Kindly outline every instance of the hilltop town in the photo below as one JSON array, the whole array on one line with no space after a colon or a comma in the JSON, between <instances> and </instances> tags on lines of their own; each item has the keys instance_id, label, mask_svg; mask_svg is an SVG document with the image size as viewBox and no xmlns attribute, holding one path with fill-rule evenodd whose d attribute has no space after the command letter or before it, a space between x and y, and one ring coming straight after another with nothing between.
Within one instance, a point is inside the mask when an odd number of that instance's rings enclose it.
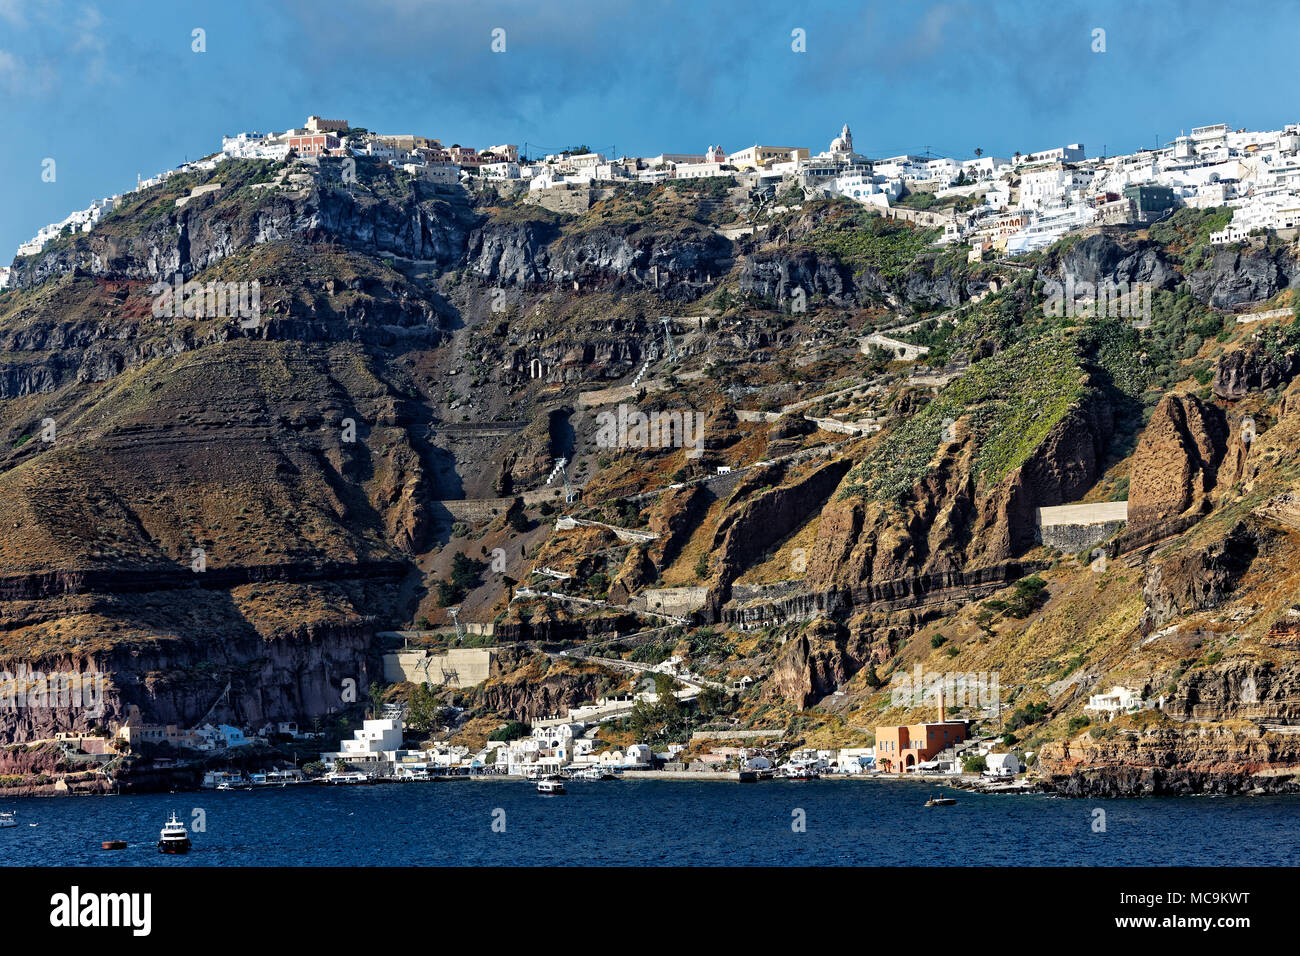
<instances>
[{"instance_id":1,"label":"hilltop town","mask_svg":"<svg viewBox=\"0 0 1300 956\"><path fill-rule=\"evenodd\" d=\"M578 148L529 160L512 143L477 149L416 134L377 134L341 121L309 116L304 126L279 133L244 132L223 138L220 153L140 181L132 192L151 188L177 172L214 169L222 160L236 158L284 161L289 157L365 157L381 160L432 183L473 185L477 181L519 185L560 209L580 211L589 200L582 190L598 185L713 179L773 192L796 184L806 196L841 197L944 232L938 242L969 244L972 257L990 253L1013 255L1044 248L1071 232L1091 226L1155 222L1179 208L1232 208L1233 219L1211 235L1213 244L1235 243L1253 232L1295 228L1300 221L1300 123L1271 131L1234 130L1224 123L1191 129L1163 146L1107 157L1087 158L1082 143L995 158L977 147L973 159L904 155L873 159L857 152L847 123L824 151L813 154L809 148L757 144L730 153L714 145L701 154L672 153L616 158ZM35 255L54 238L68 232L87 232L123 198L118 195L101 199L44 228L17 249L18 257Z\"/></svg>"}]
</instances>

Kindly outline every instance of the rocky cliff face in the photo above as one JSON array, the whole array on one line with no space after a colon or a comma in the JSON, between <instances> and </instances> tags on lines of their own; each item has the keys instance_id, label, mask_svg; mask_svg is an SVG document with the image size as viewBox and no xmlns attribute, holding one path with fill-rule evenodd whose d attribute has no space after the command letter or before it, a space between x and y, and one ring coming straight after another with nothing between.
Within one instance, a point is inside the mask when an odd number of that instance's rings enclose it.
<instances>
[{"instance_id":1,"label":"rocky cliff face","mask_svg":"<svg viewBox=\"0 0 1300 956\"><path fill-rule=\"evenodd\" d=\"M802 633L788 641L778 657L772 671L767 692L801 710L822 699L850 677L862 664L848 649L847 633L842 626L822 618L811 623Z\"/></svg>"},{"instance_id":2,"label":"rocky cliff face","mask_svg":"<svg viewBox=\"0 0 1300 956\"><path fill-rule=\"evenodd\" d=\"M51 738L58 731L84 731L121 724L134 706L147 722L192 727L205 720L257 727L278 720L308 721L340 711L346 703L363 698L372 674L379 672L371 655L372 628L361 622L307 627L265 639L249 628L218 641L195 640L115 645L106 651L0 660L0 673L14 676L25 689L15 702L27 701L27 705L0 708L0 739L14 742ZM48 688L51 675L78 675L89 693L42 696L39 674Z\"/></svg>"},{"instance_id":3,"label":"rocky cliff face","mask_svg":"<svg viewBox=\"0 0 1300 956\"><path fill-rule=\"evenodd\" d=\"M848 470L851 462L844 460L836 460L820 465L801 478L757 494L723 516L715 533L711 553L716 556L717 581L719 588L726 589L739 573L767 550L802 525L830 496ZM743 492L739 488L735 494L739 497ZM756 475L753 480L766 481Z\"/></svg>"},{"instance_id":4,"label":"rocky cliff face","mask_svg":"<svg viewBox=\"0 0 1300 956\"><path fill-rule=\"evenodd\" d=\"M1216 360L1212 385L1215 396L1224 400L1234 401L1243 398L1249 393L1277 387L1290 381L1300 370L1300 354L1291 348L1279 354L1271 352L1258 342L1251 342L1246 347L1225 352Z\"/></svg>"},{"instance_id":5,"label":"rocky cliff face","mask_svg":"<svg viewBox=\"0 0 1300 956\"><path fill-rule=\"evenodd\" d=\"M1112 408L1100 394L1094 393L1062 418L1024 464L1009 473L991 488L978 488L974 473L975 441L968 435L941 446L937 460L902 503L883 504L849 496L835 499L823 512L819 538L809 560L809 582L814 588L859 587L874 581L886 581L1003 563L1022 554L1035 543L1035 509L1077 499L1098 477L1114 427Z\"/></svg>"},{"instance_id":6,"label":"rocky cliff face","mask_svg":"<svg viewBox=\"0 0 1300 956\"><path fill-rule=\"evenodd\" d=\"M613 687L619 681L598 665L552 661L540 654L528 654L520 649L501 653L494 662L492 676L474 692L478 703L492 712L514 720L524 721L566 714L568 709L593 700L601 695L601 687Z\"/></svg>"},{"instance_id":7,"label":"rocky cliff face","mask_svg":"<svg viewBox=\"0 0 1300 956\"><path fill-rule=\"evenodd\" d=\"M1284 289L1292 287L1300 273L1294 258L1280 249L1261 249L1241 250L1230 248L1218 248L1214 253L1209 266L1188 274L1187 281L1194 296L1211 307L1227 309L1268 299Z\"/></svg>"},{"instance_id":8,"label":"rocky cliff face","mask_svg":"<svg viewBox=\"0 0 1300 956\"><path fill-rule=\"evenodd\" d=\"M1283 665L1237 658L1186 673L1164 706L1165 717L1133 730L1125 726L1100 733L1087 732L1074 740L1044 744L1039 753L1041 771L1054 788L1065 795L1101 797L1209 793L1295 792L1300 789L1300 736L1288 729L1300 716L1296 701L1300 699L1300 666L1291 660Z\"/></svg>"},{"instance_id":9,"label":"rocky cliff face","mask_svg":"<svg viewBox=\"0 0 1300 956\"><path fill-rule=\"evenodd\" d=\"M1057 273L1061 280L1076 283L1111 283L1117 285L1145 284L1157 289L1173 288L1182 277L1165 258L1158 246L1144 242L1126 242L1100 232L1070 244L1058 260Z\"/></svg>"},{"instance_id":10,"label":"rocky cliff face","mask_svg":"<svg viewBox=\"0 0 1300 956\"><path fill-rule=\"evenodd\" d=\"M1140 625L1143 634L1148 633L1180 614L1216 607L1222 603L1251 565L1258 553L1265 536L1254 525L1240 522L1220 541L1199 549L1181 551L1149 565L1143 584L1143 599L1146 606Z\"/></svg>"},{"instance_id":11,"label":"rocky cliff face","mask_svg":"<svg viewBox=\"0 0 1300 956\"><path fill-rule=\"evenodd\" d=\"M1227 425L1223 411L1192 396L1167 396L1158 404L1133 456L1131 469L1128 519L1130 528L1137 530L1178 517L1190 511L1203 511L1210 507L1210 495L1217 483L1219 466L1227 447Z\"/></svg>"}]
</instances>

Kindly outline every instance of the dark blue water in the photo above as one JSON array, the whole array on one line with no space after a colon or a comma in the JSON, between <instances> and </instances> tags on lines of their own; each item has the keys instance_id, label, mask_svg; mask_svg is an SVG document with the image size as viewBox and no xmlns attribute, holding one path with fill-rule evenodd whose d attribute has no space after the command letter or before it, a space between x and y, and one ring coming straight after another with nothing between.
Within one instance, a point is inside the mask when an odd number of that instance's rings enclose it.
<instances>
[{"instance_id":1,"label":"dark blue water","mask_svg":"<svg viewBox=\"0 0 1300 956\"><path fill-rule=\"evenodd\" d=\"M0 799L0 810L17 810L20 827L0 830L0 865L129 865L142 866L667 864L868 865L1294 865L1300 837L1300 797L1188 798L1093 801L1031 796L983 796L916 782L857 780L744 784L627 779L614 782L570 782L568 795L543 797L528 782L492 780L107 797ZM155 850L158 831L172 809L190 823L202 809L207 830L193 833L194 851L186 857L164 857ZM938 791L958 798L955 807L924 808L925 798ZM113 852L98 849L104 839L126 839L128 850ZM792 832L795 809L804 811L807 832ZM504 810L505 833L491 829L496 809ZM1105 832L1093 832L1097 807L1105 811Z\"/></svg>"}]
</instances>

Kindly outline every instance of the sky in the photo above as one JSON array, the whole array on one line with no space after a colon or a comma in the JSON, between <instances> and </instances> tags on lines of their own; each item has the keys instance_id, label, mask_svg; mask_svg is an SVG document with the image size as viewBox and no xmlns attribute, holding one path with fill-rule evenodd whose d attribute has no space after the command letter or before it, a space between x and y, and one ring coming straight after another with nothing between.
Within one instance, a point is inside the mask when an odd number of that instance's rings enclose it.
<instances>
[{"instance_id":1,"label":"sky","mask_svg":"<svg viewBox=\"0 0 1300 956\"><path fill-rule=\"evenodd\" d=\"M1296 0L1234 0L1227 16L1223 0L786 0L156 0L0 0L0 263L42 226L161 171L219 150L222 134L300 127L311 113L385 133L413 133L477 147L516 142L534 154L580 144L617 154L700 153L715 142L731 152L757 143L822 149L849 122L857 151L877 158L907 152L969 158L977 147L996 157L1083 142L1090 157L1168 142L1182 130L1218 122L1265 130L1300 121L1300 73L1294 68L1300 9ZM504 31L504 53L492 50L497 30Z\"/></svg>"}]
</instances>

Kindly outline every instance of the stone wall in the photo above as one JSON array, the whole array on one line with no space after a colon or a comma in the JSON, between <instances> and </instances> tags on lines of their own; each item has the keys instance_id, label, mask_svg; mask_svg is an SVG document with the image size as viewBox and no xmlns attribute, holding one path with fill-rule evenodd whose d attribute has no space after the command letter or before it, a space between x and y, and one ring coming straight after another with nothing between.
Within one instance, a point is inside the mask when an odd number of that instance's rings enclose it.
<instances>
[{"instance_id":1,"label":"stone wall","mask_svg":"<svg viewBox=\"0 0 1300 956\"><path fill-rule=\"evenodd\" d=\"M1076 554L1094 547L1111 537L1125 527L1126 522L1121 520L1094 524L1043 525L1039 527L1039 538L1043 545L1055 548L1067 554Z\"/></svg>"},{"instance_id":2,"label":"stone wall","mask_svg":"<svg viewBox=\"0 0 1300 956\"><path fill-rule=\"evenodd\" d=\"M648 589L634 597L630 603L631 607L676 617L687 617L705 604L708 594L708 587L691 587Z\"/></svg>"},{"instance_id":3,"label":"stone wall","mask_svg":"<svg viewBox=\"0 0 1300 956\"><path fill-rule=\"evenodd\" d=\"M562 185L544 189L530 190L522 200L524 204L535 204L556 213L579 214L586 212L592 204L592 191L586 187L573 187Z\"/></svg>"},{"instance_id":4,"label":"stone wall","mask_svg":"<svg viewBox=\"0 0 1300 956\"><path fill-rule=\"evenodd\" d=\"M384 676L389 683L407 682L464 688L475 686L488 678L493 655L489 648L452 648L438 655L424 650L405 650L383 656Z\"/></svg>"}]
</instances>

